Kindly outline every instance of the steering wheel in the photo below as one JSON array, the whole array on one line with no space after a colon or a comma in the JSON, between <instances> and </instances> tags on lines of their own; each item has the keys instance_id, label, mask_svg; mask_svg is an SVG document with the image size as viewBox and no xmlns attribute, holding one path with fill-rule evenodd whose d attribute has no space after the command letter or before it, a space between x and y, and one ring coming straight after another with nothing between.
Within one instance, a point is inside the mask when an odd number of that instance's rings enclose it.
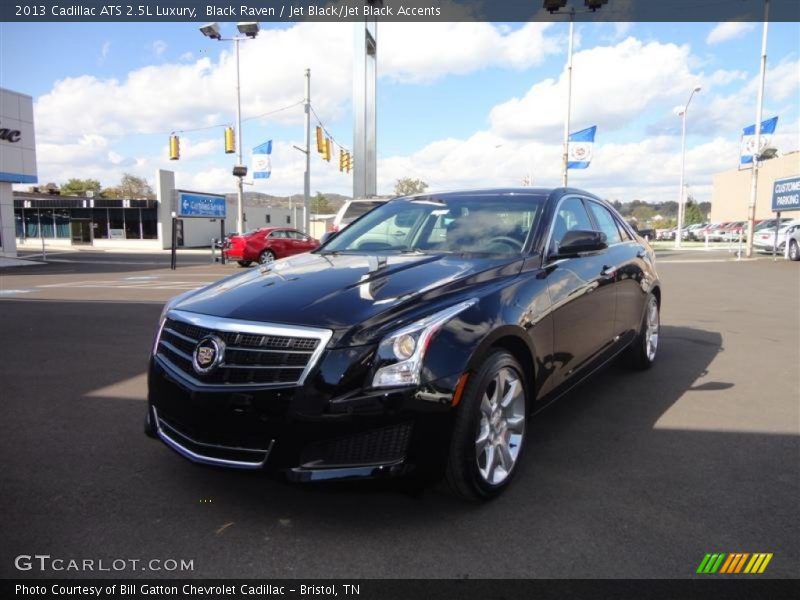
<instances>
[{"instance_id":1,"label":"steering wheel","mask_svg":"<svg viewBox=\"0 0 800 600\"><path fill-rule=\"evenodd\" d=\"M489 242L489 246L498 245L504 245L510 247L512 251L521 251L523 248L523 244L518 240L514 238L507 236L498 236L493 238Z\"/></svg>"}]
</instances>

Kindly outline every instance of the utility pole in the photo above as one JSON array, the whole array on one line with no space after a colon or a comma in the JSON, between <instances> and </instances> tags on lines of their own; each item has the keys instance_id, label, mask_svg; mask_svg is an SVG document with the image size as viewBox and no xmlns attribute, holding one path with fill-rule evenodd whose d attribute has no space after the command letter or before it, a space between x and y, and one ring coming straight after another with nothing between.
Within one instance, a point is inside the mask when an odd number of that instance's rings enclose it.
<instances>
[{"instance_id":1,"label":"utility pole","mask_svg":"<svg viewBox=\"0 0 800 600\"><path fill-rule=\"evenodd\" d=\"M763 102L767 53L768 16L769 12L769 0L764 1L764 16L760 68L760 83L758 92L755 131L755 142L752 163L751 190L748 208L746 253L746 257L752 257L753 251L753 236L756 204L757 200L758 169L761 150L761 128L763 108Z\"/></svg>"},{"instance_id":2,"label":"utility pole","mask_svg":"<svg viewBox=\"0 0 800 600\"><path fill-rule=\"evenodd\" d=\"M683 226L685 207L685 151L686 129L686 121L689 106L694 95L701 91L701 86L696 86L691 93L687 102L680 114L682 119L681 142L681 159L680 176L677 225L674 246L677 250L681 247Z\"/></svg>"},{"instance_id":3,"label":"utility pole","mask_svg":"<svg viewBox=\"0 0 800 600\"><path fill-rule=\"evenodd\" d=\"M562 187L568 186L568 153L569 135L571 112L572 76L573 54L574 20L575 11L573 7L569 14L570 18L569 27L568 47L567 68L567 98L565 115L563 145L562 166Z\"/></svg>"},{"instance_id":4,"label":"utility pole","mask_svg":"<svg viewBox=\"0 0 800 600\"><path fill-rule=\"evenodd\" d=\"M304 104L305 116L305 161L304 184L303 223L302 230L309 235L310 225L310 158L311 154L310 147L310 69L305 69L305 100Z\"/></svg>"},{"instance_id":5,"label":"utility pole","mask_svg":"<svg viewBox=\"0 0 800 600\"><path fill-rule=\"evenodd\" d=\"M243 145L241 119L241 104L240 81L240 62L239 53L240 41L238 37L234 38L236 61L236 72L237 120L237 125L236 136L238 148L238 165L243 165ZM244 235L243 198L243 176L237 176L238 183L237 188L237 228L240 235Z\"/></svg>"}]
</instances>

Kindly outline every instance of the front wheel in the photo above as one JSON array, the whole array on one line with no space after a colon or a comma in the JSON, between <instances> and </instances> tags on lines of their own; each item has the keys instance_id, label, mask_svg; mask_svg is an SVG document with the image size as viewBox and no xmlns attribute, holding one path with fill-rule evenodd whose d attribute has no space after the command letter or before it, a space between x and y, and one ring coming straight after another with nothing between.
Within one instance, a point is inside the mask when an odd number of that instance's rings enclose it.
<instances>
[{"instance_id":1,"label":"front wheel","mask_svg":"<svg viewBox=\"0 0 800 600\"><path fill-rule=\"evenodd\" d=\"M790 260L795 261L800 261L800 247L796 240L791 240L789 248L789 256Z\"/></svg>"},{"instance_id":2,"label":"front wheel","mask_svg":"<svg viewBox=\"0 0 800 600\"><path fill-rule=\"evenodd\" d=\"M654 294L650 293L647 297L645 312L639 333L628 350L629 365L636 370L645 370L650 368L655 360L658 348L660 333L660 309L658 301Z\"/></svg>"},{"instance_id":3,"label":"front wheel","mask_svg":"<svg viewBox=\"0 0 800 600\"><path fill-rule=\"evenodd\" d=\"M522 369L516 359L506 351L499 350L490 354L477 372L471 375L463 394L456 418L446 470L447 481L455 493L465 499L475 501L488 500L498 495L507 488L516 472L516 468L524 442L527 411L527 391Z\"/></svg>"}]
</instances>

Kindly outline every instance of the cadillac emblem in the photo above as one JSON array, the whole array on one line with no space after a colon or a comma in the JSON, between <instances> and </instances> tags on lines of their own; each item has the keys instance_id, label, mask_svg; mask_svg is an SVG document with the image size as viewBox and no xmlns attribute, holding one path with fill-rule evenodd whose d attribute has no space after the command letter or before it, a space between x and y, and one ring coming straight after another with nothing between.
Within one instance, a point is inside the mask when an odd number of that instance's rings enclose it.
<instances>
[{"instance_id":1,"label":"cadillac emblem","mask_svg":"<svg viewBox=\"0 0 800 600\"><path fill-rule=\"evenodd\" d=\"M192 362L194 370L200 374L206 374L217 368L222 361L224 356L225 344L223 340L214 335L210 335L201 339L195 347L192 357Z\"/></svg>"}]
</instances>

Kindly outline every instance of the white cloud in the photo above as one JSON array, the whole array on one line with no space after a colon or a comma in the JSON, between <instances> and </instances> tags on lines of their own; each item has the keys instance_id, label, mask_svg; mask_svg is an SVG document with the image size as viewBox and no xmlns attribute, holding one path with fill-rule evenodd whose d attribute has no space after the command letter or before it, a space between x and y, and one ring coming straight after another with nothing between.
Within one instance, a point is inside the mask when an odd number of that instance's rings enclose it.
<instances>
[{"instance_id":1,"label":"white cloud","mask_svg":"<svg viewBox=\"0 0 800 600\"><path fill-rule=\"evenodd\" d=\"M155 56L159 57L162 56L167 49L168 45L165 41L161 40L157 40L152 43L152 50Z\"/></svg>"},{"instance_id":2,"label":"white cloud","mask_svg":"<svg viewBox=\"0 0 800 600\"><path fill-rule=\"evenodd\" d=\"M706 43L710 45L714 45L741 37L751 30L755 27L755 23L747 22L739 22L732 21L720 23L713 28L706 37Z\"/></svg>"},{"instance_id":3,"label":"white cloud","mask_svg":"<svg viewBox=\"0 0 800 600\"><path fill-rule=\"evenodd\" d=\"M410 30L408 24L387 22L381 24L378 39L381 75L402 82L429 82L448 74L462 74L489 67L520 69L528 68L540 63L550 54L562 51L561 44L544 36L545 32L552 27L551 23L531 22L514 31L483 22L436 23L428 22L414 24L411 44L409 36Z\"/></svg>"},{"instance_id":4,"label":"white cloud","mask_svg":"<svg viewBox=\"0 0 800 600\"><path fill-rule=\"evenodd\" d=\"M606 131L623 126L647 109L657 105L671 105L695 84L696 78L688 67L689 47L655 42L644 43L634 38L629 38L615 46L600 46L576 53L573 58L572 117L573 129L596 124ZM523 98L514 98L497 106L490 112L491 130L504 137L513 138L545 136L551 139L558 135L563 123L566 98L566 76L563 71L559 79L547 79L533 85Z\"/></svg>"}]
</instances>

